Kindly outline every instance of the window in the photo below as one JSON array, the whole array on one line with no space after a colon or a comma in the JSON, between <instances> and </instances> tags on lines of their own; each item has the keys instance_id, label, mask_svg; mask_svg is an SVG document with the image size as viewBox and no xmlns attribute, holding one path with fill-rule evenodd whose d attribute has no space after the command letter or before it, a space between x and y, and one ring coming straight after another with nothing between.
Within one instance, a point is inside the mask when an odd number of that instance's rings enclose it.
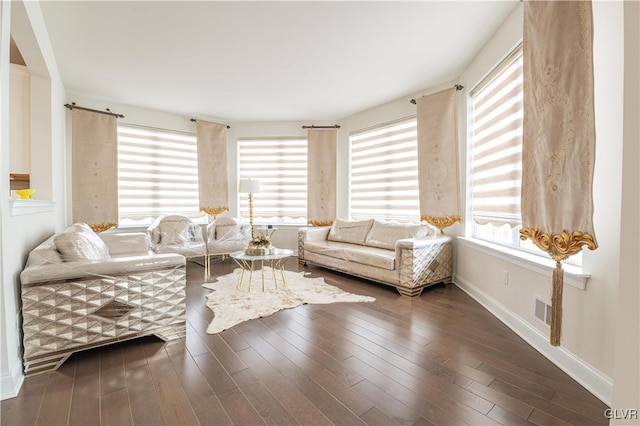
<instances>
[{"instance_id":1,"label":"window","mask_svg":"<svg viewBox=\"0 0 640 426\"><path fill-rule=\"evenodd\" d=\"M285 223L306 224L307 204L307 138L256 138L256 139L238 139L238 179L254 179L260 181L260 193L253 194L254 218L255 223ZM238 194L240 205L240 215L247 218L249 210L247 194Z\"/></svg>"},{"instance_id":2,"label":"window","mask_svg":"<svg viewBox=\"0 0 640 426\"><path fill-rule=\"evenodd\" d=\"M520 46L500 64L481 82L470 93L473 110L472 185L472 209L475 237L503 244L520 247L519 230L521 223L520 200L522 164L523 96L523 76L522 49Z\"/></svg>"},{"instance_id":3,"label":"window","mask_svg":"<svg viewBox=\"0 0 640 426\"><path fill-rule=\"evenodd\" d=\"M522 47L519 46L473 89L470 94L473 111L472 166L472 194L473 236L482 239L501 244L515 247L538 254L544 254L532 242L519 240L519 232L521 225L520 201L522 165L523 103L523 68ZM575 255L572 260L579 263L581 258Z\"/></svg>"},{"instance_id":4,"label":"window","mask_svg":"<svg viewBox=\"0 0 640 426\"><path fill-rule=\"evenodd\" d=\"M192 134L173 131L118 124L118 173L119 213L121 224L137 224L150 222L151 218L164 214L180 213L193 217L204 217L204 214L199 212L199 204L196 137Z\"/></svg>"},{"instance_id":5,"label":"window","mask_svg":"<svg viewBox=\"0 0 640 426\"><path fill-rule=\"evenodd\" d=\"M417 127L415 117L350 134L351 154L350 197L350 214L352 218L372 218L420 221L417 151Z\"/></svg>"}]
</instances>

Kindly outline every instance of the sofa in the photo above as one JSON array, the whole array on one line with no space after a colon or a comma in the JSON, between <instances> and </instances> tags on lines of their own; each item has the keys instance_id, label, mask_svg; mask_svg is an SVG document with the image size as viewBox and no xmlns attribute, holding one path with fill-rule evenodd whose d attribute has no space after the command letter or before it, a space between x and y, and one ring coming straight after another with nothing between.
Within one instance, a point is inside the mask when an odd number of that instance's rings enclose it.
<instances>
[{"instance_id":1,"label":"sofa","mask_svg":"<svg viewBox=\"0 0 640 426\"><path fill-rule=\"evenodd\" d=\"M443 235L435 235L434 229L425 224L409 224L392 221L368 220L345 220L337 219L332 226L301 228L298 233L299 262L303 265L312 264L392 286L403 296L419 296L424 288L441 282L449 283L452 277L453 255L451 238Z\"/></svg>"},{"instance_id":2,"label":"sofa","mask_svg":"<svg viewBox=\"0 0 640 426\"><path fill-rule=\"evenodd\" d=\"M31 375L56 369L74 352L148 335L155 335L164 340L171 340L185 336L186 285L185 270L185 257L179 254L157 254L150 251L146 233L96 234L86 224L78 223L47 239L30 252L25 268L20 274L22 307L22 322L25 375Z\"/></svg>"}]
</instances>

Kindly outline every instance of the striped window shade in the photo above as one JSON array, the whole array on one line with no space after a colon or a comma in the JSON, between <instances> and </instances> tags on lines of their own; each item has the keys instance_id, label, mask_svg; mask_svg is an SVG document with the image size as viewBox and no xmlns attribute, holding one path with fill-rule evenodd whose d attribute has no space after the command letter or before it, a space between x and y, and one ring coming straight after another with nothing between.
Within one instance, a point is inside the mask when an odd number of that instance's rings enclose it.
<instances>
[{"instance_id":1,"label":"striped window shade","mask_svg":"<svg viewBox=\"0 0 640 426\"><path fill-rule=\"evenodd\" d=\"M165 214L181 213L193 217L200 217L204 214L199 212L198 193L197 148L195 135L174 131L118 124L118 169L119 215L120 219L138 220Z\"/></svg>"},{"instance_id":2,"label":"striped window shade","mask_svg":"<svg viewBox=\"0 0 640 426\"><path fill-rule=\"evenodd\" d=\"M254 179L260 181L260 192L253 195L253 203L254 221L259 222L292 223L306 223L307 207L307 138L286 138L255 138L238 140L238 180L247 179ZM247 194L238 194L240 207L239 214L248 220L249 207Z\"/></svg>"},{"instance_id":3,"label":"striped window shade","mask_svg":"<svg viewBox=\"0 0 640 426\"><path fill-rule=\"evenodd\" d=\"M412 117L363 131L352 133L350 137L351 152L350 183L350 214L353 219L364 218L393 219L403 221L420 221L417 152L417 131L416 118Z\"/></svg>"},{"instance_id":4,"label":"striped window shade","mask_svg":"<svg viewBox=\"0 0 640 426\"><path fill-rule=\"evenodd\" d=\"M472 210L474 221L481 225L490 223L496 226L507 224L513 227L519 226L521 222L520 204L521 194L523 114L523 71L522 50L521 46L515 50L478 84L470 94L473 108L472 175Z\"/></svg>"}]
</instances>

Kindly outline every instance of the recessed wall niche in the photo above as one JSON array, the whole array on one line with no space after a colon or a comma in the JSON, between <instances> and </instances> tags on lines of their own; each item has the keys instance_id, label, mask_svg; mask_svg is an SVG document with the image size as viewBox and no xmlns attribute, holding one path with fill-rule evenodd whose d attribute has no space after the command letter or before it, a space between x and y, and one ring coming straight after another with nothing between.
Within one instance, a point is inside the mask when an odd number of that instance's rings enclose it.
<instances>
[{"instance_id":1,"label":"recessed wall niche","mask_svg":"<svg viewBox=\"0 0 640 426\"><path fill-rule=\"evenodd\" d=\"M31 101L30 90L30 73L19 50L11 36L10 65L10 168L10 191L30 188L31 152L31 118L30 105Z\"/></svg>"}]
</instances>

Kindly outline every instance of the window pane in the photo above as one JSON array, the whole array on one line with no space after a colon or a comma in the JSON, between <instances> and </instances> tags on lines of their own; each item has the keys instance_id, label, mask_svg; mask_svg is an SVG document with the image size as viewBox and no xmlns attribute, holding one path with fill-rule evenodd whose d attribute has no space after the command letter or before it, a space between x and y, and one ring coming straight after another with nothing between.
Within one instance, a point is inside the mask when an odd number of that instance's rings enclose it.
<instances>
[{"instance_id":1,"label":"window pane","mask_svg":"<svg viewBox=\"0 0 640 426\"><path fill-rule=\"evenodd\" d=\"M126 125L118 125L118 172L119 214L121 221L151 218L164 214L179 213L201 218L204 214L199 212L199 206L196 139L195 135L172 131Z\"/></svg>"},{"instance_id":2,"label":"window pane","mask_svg":"<svg viewBox=\"0 0 640 426\"><path fill-rule=\"evenodd\" d=\"M416 118L411 118L365 131L353 133L350 137L351 151L350 200L350 213L352 218L372 218L420 221L417 152L417 137Z\"/></svg>"},{"instance_id":3,"label":"window pane","mask_svg":"<svg viewBox=\"0 0 640 426\"><path fill-rule=\"evenodd\" d=\"M259 222L306 223L307 205L307 140L303 138L262 138L258 139L244 139L238 140L238 156L239 160L238 179L254 179L260 181L260 192L253 195L253 201L254 221ZM239 194L240 206L240 215L248 219L248 194Z\"/></svg>"},{"instance_id":4,"label":"window pane","mask_svg":"<svg viewBox=\"0 0 640 426\"><path fill-rule=\"evenodd\" d=\"M512 227L518 226L521 222L520 205L522 159L523 97L522 49L518 48L471 92L473 111L472 181L473 185L472 198L472 209L474 221L479 225L492 224L499 228L505 224Z\"/></svg>"}]
</instances>

